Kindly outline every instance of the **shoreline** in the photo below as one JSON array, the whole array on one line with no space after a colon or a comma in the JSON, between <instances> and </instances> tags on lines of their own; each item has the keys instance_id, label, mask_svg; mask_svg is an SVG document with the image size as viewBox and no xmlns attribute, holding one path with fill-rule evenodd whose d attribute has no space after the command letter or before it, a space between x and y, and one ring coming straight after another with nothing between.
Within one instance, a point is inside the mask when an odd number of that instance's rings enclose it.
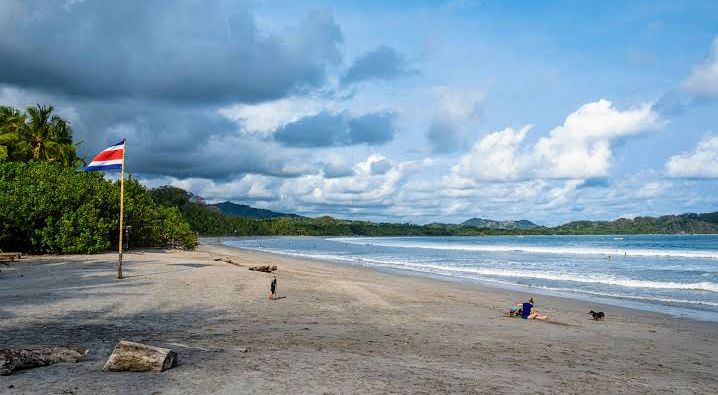
<instances>
[{"instance_id":1,"label":"shoreline","mask_svg":"<svg viewBox=\"0 0 718 395\"><path fill-rule=\"evenodd\" d=\"M375 270L214 245L205 241L196 251L131 251L125 255L125 280L115 280L116 254L32 257L11 272L0 273L0 343L5 347L78 344L91 349L87 360L76 364L57 364L0 377L0 393L13 384L17 393L71 392L76 393L228 393L285 392L314 393L334 392L385 393L567 393L709 393L718 391L718 344L718 325L628 309L607 307L605 321L591 321L586 302L547 296L536 297L536 308L553 319L545 322L504 317L508 303L520 301L530 294L441 280L379 272ZM120 338L175 349L182 364L161 374L105 373L99 370ZM267 300L271 275L247 270L249 265L276 265L280 300ZM213 260L227 256L241 267Z\"/></svg>"},{"instance_id":2,"label":"shoreline","mask_svg":"<svg viewBox=\"0 0 718 395\"><path fill-rule=\"evenodd\" d=\"M578 290L572 291L565 291L548 289L526 285L505 283L482 279L474 279L406 269L392 268L360 264L341 260L300 255L269 250L230 246L223 244L227 241L246 239L264 239L265 237L231 237L213 238L203 238L203 242L210 245L258 253L262 253L295 259L328 263L345 267L364 268L380 273L456 283L475 285L496 289L500 291L518 293L525 295L540 295L544 297L553 297L582 302L606 309L614 309L618 308L641 312L647 312L664 315L676 319L682 319L700 322L718 323L718 313L716 312L685 307L681 307L605 295L599 295ZM289 236L294 237L310 238L319 236ZM282 238L282 236L274 236L271 238ZM356 237L360 240L364 237Z\"/></svg>"}]
</instances>

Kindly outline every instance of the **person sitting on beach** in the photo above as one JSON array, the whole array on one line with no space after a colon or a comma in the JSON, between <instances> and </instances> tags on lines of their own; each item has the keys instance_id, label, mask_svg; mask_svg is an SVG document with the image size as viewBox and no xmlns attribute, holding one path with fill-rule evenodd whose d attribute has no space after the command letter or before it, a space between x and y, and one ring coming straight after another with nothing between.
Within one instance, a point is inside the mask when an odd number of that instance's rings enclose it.
<instances>
[{"instance_id":1,"label":"person sitting on beach","mask_svg":"<svg viewBox=\"0 0 718 395\"><path fill-rule=\"evenodd\" d=\"M537 310L533 309L534 305L534 301L532 297L528 302L523 303L521 311L521 318L531 320L535 319L538 320L547 320L549 316L541 315Z\"/></svg>"}]
</instances>

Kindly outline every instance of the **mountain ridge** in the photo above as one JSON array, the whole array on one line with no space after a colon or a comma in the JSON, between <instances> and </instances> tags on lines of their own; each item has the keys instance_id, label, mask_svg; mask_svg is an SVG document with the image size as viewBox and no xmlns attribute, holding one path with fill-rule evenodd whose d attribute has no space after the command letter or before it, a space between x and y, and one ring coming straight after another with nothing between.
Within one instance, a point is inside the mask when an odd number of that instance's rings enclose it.
<instances>
[{"instance_id":1,"label":"mountain ridge","mask_svg":"<svg viewBox=\"0 0 718 395\"><path fill-rule=\"evenodd\" d=\"M480 228L515 230L535 229L542 227L528 220L523 219L521 220L510 220L500 221L475 217L473 217L459 224L461 226L470 226Z\"/></svg>"},{"instance_id":2,"label":"mountain ridge","mask_svg":"<svg viewBox=\"0 0 718 395\"><path fill-rule=\"evenodd\" d=\"M208 205L214 207L220 210L223 214L228 215L245 218L256 219L269 219L283 217L298 218L302 218L304 217L291 213L281 213L266 209L257 208L244 204L239 204L228 201L212 204Z\"/></svg>"}]
</instances>

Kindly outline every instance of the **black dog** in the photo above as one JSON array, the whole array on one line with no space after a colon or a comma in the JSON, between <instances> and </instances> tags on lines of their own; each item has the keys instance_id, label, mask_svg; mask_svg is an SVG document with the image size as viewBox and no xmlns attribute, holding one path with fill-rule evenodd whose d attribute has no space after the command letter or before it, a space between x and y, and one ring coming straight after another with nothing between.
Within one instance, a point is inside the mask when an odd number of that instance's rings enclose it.
<instances>
[{"instance_id":1,"label":"black dog","mask_svg":"<svg viewBox=\"0 0 718 395\"><path fill-rule=\"evenodd\" d=\"M603 320L605 316L604 312L594 312L592 309L588 314L592 315L593 319L594 320L598 321L599 320Z\"/></svg>"}]
</instances>

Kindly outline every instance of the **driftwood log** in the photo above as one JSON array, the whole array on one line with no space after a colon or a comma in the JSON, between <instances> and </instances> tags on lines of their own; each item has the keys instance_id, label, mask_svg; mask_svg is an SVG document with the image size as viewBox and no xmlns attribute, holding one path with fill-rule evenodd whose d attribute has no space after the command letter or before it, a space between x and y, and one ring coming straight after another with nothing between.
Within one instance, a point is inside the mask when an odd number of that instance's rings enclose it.
<instances>
[{"instance_id":1,"label":"driftwood log","mask_svg":"<svg viewBox=\"0 0 718 395\"><path fill-rule=\"evenodd\" d=\"M123 340L118 343L103 368L106 371L129 371L144 372L149 371L157 373L161 372L176 366L177 360L177 354L170 349L156 347L147 345Z\"/></svg>"},{"instance_id":2,"label":"driftwood log","mask_svg":"<svg viewBox=\"0 0 718 395\"><path fill-rule=\"evenodd\" d=\"M264 266L253 266L249 267L250 272L251 271L259 271L263 272L270 273L278 269L276 265L271 266L267 265L262 265Z\"/></svg>"},{"instance_id":3,"label":"driftwood log","mask_svg":"<svg viewBox=\"0 0 718 395\"><path fill-rule=\"evenodd\" d=\"M220 261L232 264L237 266L241 266L241 264L233 261L227 257L223 257L225 258L213 258L214 261Z\"/></svg>"},{"instance_id":4,"label":"driftwood log","mask_svg":"<svg viewBox=\"0 0 718 395\"><path fill-rule=\"evenodd\" d=\"M66 347L56 347L32 349L0 349L0 375L4 376L12 374L16 370L47 366L55 363L64 362L79 362L88 352L88 350L80 347L72 346Z\"/></svg>"}]
</instances>

